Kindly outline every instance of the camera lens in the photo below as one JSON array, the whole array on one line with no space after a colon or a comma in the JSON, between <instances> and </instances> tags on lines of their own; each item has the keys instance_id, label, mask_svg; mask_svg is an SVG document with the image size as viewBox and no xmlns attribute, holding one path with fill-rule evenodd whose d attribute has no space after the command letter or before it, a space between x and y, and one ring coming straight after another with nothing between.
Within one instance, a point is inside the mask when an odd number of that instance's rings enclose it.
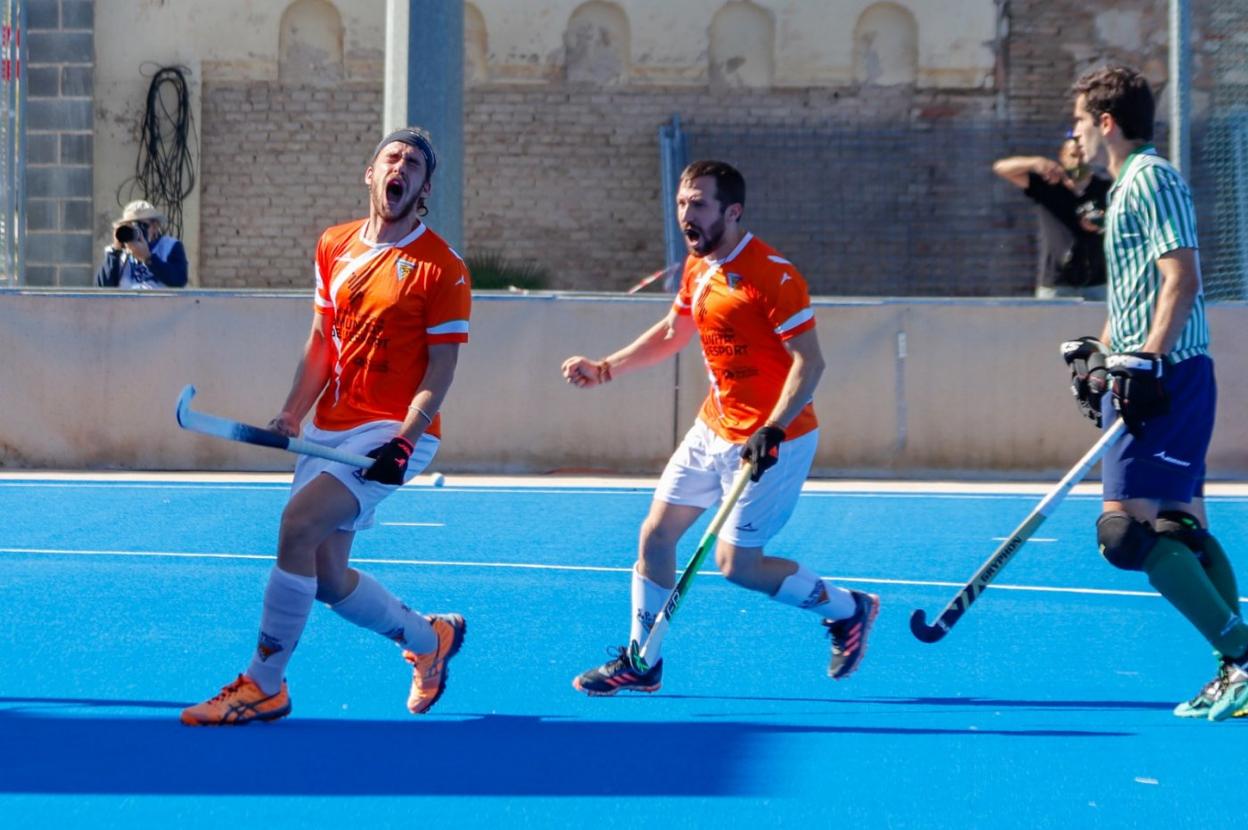
<instances>
[{"instance_id":1,"label":"camera lens","mask_svg":"<svg viewBox=\"0 0 1248 830\"><path fill-rule=\"evenodd\" d=\"M115 230L115 238L120 243L126 243L131 242L135 238L136 232L132 225L127 224L119 226Z\"/></svg>"}]
</instances>

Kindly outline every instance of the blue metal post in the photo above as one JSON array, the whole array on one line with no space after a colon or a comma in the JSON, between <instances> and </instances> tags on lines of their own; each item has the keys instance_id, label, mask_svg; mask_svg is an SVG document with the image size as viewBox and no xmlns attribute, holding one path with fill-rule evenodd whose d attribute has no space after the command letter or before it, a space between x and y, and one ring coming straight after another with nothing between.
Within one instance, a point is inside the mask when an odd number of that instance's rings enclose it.
<instances>
[{"instance_id":1,"label":"blue metal post","mask_svg":"<svg viewBox=\"0 0 1248 830\"><path fill-rule=\"evenodd\" d=\"M438 159L426 220L431 228L462 253L464 240L463 217L463 65L464 15L462 3L443 0L391 0L407 6L407 37L390 37L388 42L401 48L406 42L406 113L399 123L387 124L386 129L404 125L419 125L430 132Z\"/></svg>"},{"instance_id":2,"label":"blue metal post","mask_svg":"<svg viewBox=\"0 0 1248 830\"><path fill-rule=\"evenodd\" d=\"M1169 0L1169 31L1170 37L1169 54L1170 118L1169 128L1170 160L1189 181L1193 172L1190 165L1190 10L1188 0Z\"/></svg>"}]
</instances>

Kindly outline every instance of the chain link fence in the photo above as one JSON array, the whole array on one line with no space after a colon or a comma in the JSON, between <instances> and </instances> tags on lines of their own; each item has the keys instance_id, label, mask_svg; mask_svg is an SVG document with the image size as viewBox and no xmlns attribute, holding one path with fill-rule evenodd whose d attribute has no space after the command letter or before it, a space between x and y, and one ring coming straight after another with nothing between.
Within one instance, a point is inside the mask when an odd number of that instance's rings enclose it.
<instances>
[{"instance_id":1,"label":"chain link fence","mask_svg":"<svg viewBox=\"0 0 1248 830\"><path fill-rule=\"evenodd\" d=\"M747 175L746 225L799 266L815 293L827 295L964 297L1033 295L1037 268L1037 207L1016 188L991 173L994 160L1015 155L1056 157L1068 125L987 123L982 125L922 124L885 127L846 125L802 129L699 126L688 131L689 158L719 158L737 166ZM1248 63L1234 55L1242 83L1221 82L1207 120L1193 126L1192 181L1198 215L1206 293L1211 300L1248 300ZM1161 123L1156 132L1158 147L1166 153L1169 130ZM1234 47L1248 51L1248 34Z\"/></svg>"},{"instance_id":2,"label":"chain link fence","mask_svg":"<svg viewBox=\"0 0 1248 830\"><path fill-rule=\"evenodd\" d=\"M1021 191L993 174L993 161L1011 155L1040 155L1055 158L1068 124L980 124L929 123L879 127L848 124L811 129L701 127L688 131L689 158L720 158L743 170L747 179L746 225L800 267L815 294L852 296L1028 296L1034 294L1037 266L1037 207Z\"/></svg>"},{"instance_id":3,"label":"chain link fence","mask_svg":"<svg viewBox=\"0 0 1248 830\"><path fill-rule=\"evenodd\" d=\"M26 69L25 52L25 0L0 0L0 287L21 285L24 265L25 124Z\"/></svg>"},{"instance_id":4,"label":"chain link fence","mask_svg":"<svg viewBox=\"0 0 1248 830\"><path fill-rule=\"evenodd\" d=\"M1202 246L1202 261L1206 292L1213 299L1248 300L1248 4L1241 0L1213 0L1211 12L1212 28L1223 35L1205 45L1212 83L1207 114L1193 125L1193 185L1197 194Z\"/></svg>"},{"instance_id":5,"label":"chain link fence","mask_svg":"<svg viewBox=\"0 0 1248 830\"><path fill-rule=\"evenodd\" d=\"M935 122L880 126L848 122L812 128L700 124L687 132L688 158L719 158L738 166L747 176L746 224L799 266L815 293L827 295L968 297L1033 295L1037 268L1037 207L1016 188L992 175L993 161L1013 154L1055 157L1069 124L981 122ZM1211 30L1220 34L1199 44L1203 57L1201 94L1208 90L1207 102L1190 121L1189 176L1196 204L1205 292L1210 301L1248 300L1248 1L1213 0ZM1170 129L1163 121L1155 131L1159 150L1168 154Z\"/></svg>"}]
</instances>

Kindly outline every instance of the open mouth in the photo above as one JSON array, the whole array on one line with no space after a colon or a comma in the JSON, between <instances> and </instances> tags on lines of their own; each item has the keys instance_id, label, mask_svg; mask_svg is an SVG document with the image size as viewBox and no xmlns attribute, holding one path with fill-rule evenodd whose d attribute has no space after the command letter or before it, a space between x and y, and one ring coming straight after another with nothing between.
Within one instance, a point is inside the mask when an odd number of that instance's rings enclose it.
<instances>
[{"instance_id":1,"label":"open mouth","mask_svg":"<svg viewBox=\"0 0 1248 830\"><path fill-rule=\"evenodd\" d=\"M700 230L691 226L686 226L684 229L684 234L687 240L692 243L697 243L702 237Z\"/></svg>"},{"instance_id":2,"label":"open mouth","mask_svg":"<svg viewBox=\"0 0 1248 830\"><path fill-rule=\"evenodd\" d=\"M405 192L405 186L401 178L394 178L387 182L385 188L385 193L388 201L393 202L400 202Z\"/></svg>"}]
</instances>

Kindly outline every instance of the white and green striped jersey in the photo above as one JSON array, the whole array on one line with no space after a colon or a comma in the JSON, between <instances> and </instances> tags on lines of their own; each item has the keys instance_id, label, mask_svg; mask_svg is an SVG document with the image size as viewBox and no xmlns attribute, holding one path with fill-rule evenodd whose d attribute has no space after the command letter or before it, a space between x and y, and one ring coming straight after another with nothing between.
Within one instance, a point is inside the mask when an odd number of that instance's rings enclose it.
<instances>
[{"instance_id":1,"label":"white and green striped jersey","mask_svg":"<svg viewBox=\"0 0 1248 830\"><path fill-rule=\"evenodd\" d=\"M1195 214L1190 190L1178 171L1150 145L1144 145L1128 157L1110 191L1105 221L1104 241L1107 270L1109 319L1112 348L1120 352L1142 350L1154 318L1161 278L1156 262L1164 254L1182 248L1198 249ZM1170 356L1176 361L1208 352L1209 338L1202 287L1198 292L1190 315Z\"/></svg>"}]
</instances>

